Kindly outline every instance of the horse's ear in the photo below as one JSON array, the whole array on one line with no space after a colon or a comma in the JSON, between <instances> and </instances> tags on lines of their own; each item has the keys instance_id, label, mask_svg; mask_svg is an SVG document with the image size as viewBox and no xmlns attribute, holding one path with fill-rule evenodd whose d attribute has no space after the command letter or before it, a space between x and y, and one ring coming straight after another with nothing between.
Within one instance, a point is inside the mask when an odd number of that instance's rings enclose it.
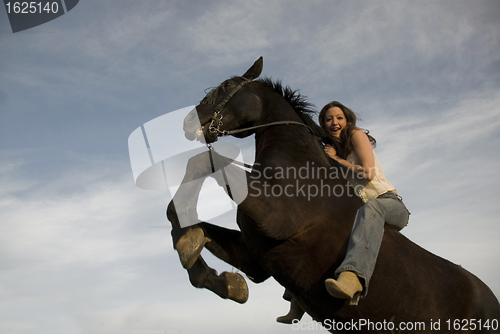
<instances>
[{"instance_id":1,"label":"horse's ear","mask_svg":"<svg viewBox=\"0 0 500 334\"><path fill-rule=\"evenodd\" d=\"M263 57L261 56L247 71L242 77L246 78L250 80L254 80L256 78L261 74L263 67Z\"/></svg>"}]
</instances>

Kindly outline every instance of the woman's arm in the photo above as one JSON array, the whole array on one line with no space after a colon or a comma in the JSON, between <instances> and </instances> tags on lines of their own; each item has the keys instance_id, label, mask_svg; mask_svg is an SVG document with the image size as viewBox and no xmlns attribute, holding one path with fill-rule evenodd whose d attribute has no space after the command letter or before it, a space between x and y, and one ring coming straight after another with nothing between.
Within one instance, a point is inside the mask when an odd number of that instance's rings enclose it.
<instances>
[{"instance_id":1,"label":"woman's arm","mask_svg":"<svg viewBox=\"0 0 500 334\"><path fill-rule=\"evenodd\" d=\"M354 130L352 135L352 139L354 150L357 160L361 164L357 165L352 164L346 160L341 158L337 155L335 150L332 146L328 145L325 146L325 151L330 157L338 162L342 165L354 171L357 175L370 181L372 180L375 174L374 167L375 167L373 153L373 148L367 136L363 131L359 130Z\"/></svg>"}]
</instances>

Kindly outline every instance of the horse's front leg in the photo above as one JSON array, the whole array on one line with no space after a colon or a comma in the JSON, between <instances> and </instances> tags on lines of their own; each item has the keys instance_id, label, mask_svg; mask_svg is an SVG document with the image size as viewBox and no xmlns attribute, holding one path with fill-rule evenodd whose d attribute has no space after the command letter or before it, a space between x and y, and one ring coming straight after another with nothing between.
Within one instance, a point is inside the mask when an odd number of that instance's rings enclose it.
<instances>
[{"instance_id":1,"label":"horse's front leg","mask_svg":"<svg viewBox=\"0 0 500 334\"><path fill-rule=\"evenodd\" d=\"M167 208L167 217L171 223L172 227L172 235L174 247L178 252L182 266L187 270L192 267L203 247L209 240L203 235L203 231L194 225L199 224L196 207L200 191L204 181L213 171L209 152L203 152L191 158L188 162L185 175L176 193Z\"/></svg>"},{"instance_id":2,"label":"horse's front leg","mask_svg":"<svg viewBox=\"0 0 500 334\"><path fill-rule=\"evenodd\" d=\"M255 282L261 282L268 278L269 274L258 264L243 240L241 232L220 227L207 223L200 223L197 216L196 207L200 190L204 181L207 176L212 176L233 200L240 204L247 196L248 191L247 182L249 174L243 170L232 165L230 160L214 152L210 151L199 154L189 160L185 176L180 186L167 210L167 215L172 224L172 235L174 242L174 247L178 253L182 264L188 271L192 286L207 288L223 298L228 298L243 303L248 299L248 288L243 277L237 273L224 272L219 275L205 263L200 254L205 245L214 255L244 272Z\"/></svg>"},{"instance_id":3,"label":"horse's front leg","mask_svg":"<svg viewBox=\"0 0 500 334\"><path fill-rule=\"evenodd\" d=\"M171 233L173 241L174 248L178 253L182 266L186 269L190 269L193 265L206 243L211 240L207 239L202 231L197 225L181 228L174 203L172 200L167 207L167 216L172 225L172 229Z\"/></svg>"},{"instance_id":4,"label":"horse's front leg","mask_svg":"<svg viewBox=\"0 0 500 334\"><path fill-rule=\"evenodd\" d=\"M175 217L168 217L172 224L172 227L177 230L197 224L199 222L196 208L200 191L205 180L209 176L214 173L214 169L210 152L203 152L189 159L183 179L170 204L175 206L175 212L171 211L171 213L175 213Z\"/></svg>"},{"instance_id":5,"label":"horse's front leg","mask_svg":"<svg viewBox=\"0 0 500 334\"><path fill-rule=\"evenodd\" d=\"M193 265L204 246L210 240L204 236L203 231L195 225L199 223L197 212L197 204L200 191L204 180L209 176L213 177L232 199L239 203L244 200L248 192L246 179L248 174L243 170L233 166L230 164L232 160L226 158L213 151L208 151L199 154L191 158L188 162L185 175L180 186L169 205L167 209L167 215L172 224L172 235L175 249L177 250L182 264L184 268L188 269Z\"/></svg>"},{"instance_id":6,"label":"horse's front leg","mask_svg":"<svg viewBox=\"0 0 500 334\"><path fill-rule=\"evenodd\" d=\"M248 299L248 287L243 276L238 273L226 272L222 272L219 276L216 271L208 266L200 255L196 259L192 267L187 270L188 272L190 281L193 286L199 288L205 288L215 293L220 297L226 299L230 299L239 303L245 303Z\"/></svg>"},{"instance_id":7,"label":"horse's front leg","mask_svg":"<svg viewBox=\"0 0 500 334\"><path fill-rule=\"evenodd\" d=\"M199 222L196 209L199 194L204 181L208 175L214 177L221 186L225 183L220 171L223 167L213 160L212 152L204 152L190 159L187 166L185 175L173 199L169 204L167 210L167 216L172 225L172 235L174 247L178 253L182 265L188 272L191 284L196 287L209 289L221 297L230 299L243 304L248 298L248 288L244 278L238 273L223 272L219 276L216 271L209 267L200 255L203 248L210 239L205 236L203 230L197 225ZM227 191L227 185L223 188Z\"/></svg>"},{"instance_id":8,"label":"horse's front leg","mask_svg":"<svg viewBox=\"0 0 500 334\"><path fill-rule=\"evenodd\" d=\"M200 254L206 243L210 244L211 240L205 236L205 227L203 230L197 225L192 226L185 228L180 228L173 200L169 205L167 211L167 215L173 226L172 233L174 243L174 247L178 253L179 257L184 268L187 269L190 281L193 286L199 288L205 288L215 293L222 298L234 300L239 303L243 303L247 301L248 297L248 287L243 276L237 273L225 272L218 275L216 271L208 266ZM239 242L239 239L232 241Z\"/></svg>"},{"instance_id":9,"label":"horse's front leg","mask_svg":"<svg viewBox=\"0 0 500 334\"><path fill-rule=\"evenodd\" d=\"M234 230L214 225L203 221L199 226L203 229L204 235L210 239L210 242L206 244L206 248L216 257L229 264L245 273L253 282L258 283L262 282L270 277L269 273L262 268L255 258L253 253L244 241L242 233L238 230Z\"/></svg>"}]
</instances>

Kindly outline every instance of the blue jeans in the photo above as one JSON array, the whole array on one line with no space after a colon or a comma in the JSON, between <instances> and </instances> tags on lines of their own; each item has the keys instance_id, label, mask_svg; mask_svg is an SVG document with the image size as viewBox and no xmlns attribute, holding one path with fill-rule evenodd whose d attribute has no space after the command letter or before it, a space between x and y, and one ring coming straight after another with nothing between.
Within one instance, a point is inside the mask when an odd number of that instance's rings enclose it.
<instances>
[{"instance_id":1,"label":"blue jeans","mask_svg":"<svg viewBox=\"0 0 500 334\"><path fill-rule=\"evenodd\" d=\"M364 283L363 298L367 294L369 282L373 272L384 232L384 224L389 224L395 226L399 231L407 225L410 214L400 197L390 191L375 198L368 200L357 212L349 242L346 257L340 266L335 272L336 278L341 272L348 271L352 271L359 277L362 284Z\"/></svg>"}]
</instances>

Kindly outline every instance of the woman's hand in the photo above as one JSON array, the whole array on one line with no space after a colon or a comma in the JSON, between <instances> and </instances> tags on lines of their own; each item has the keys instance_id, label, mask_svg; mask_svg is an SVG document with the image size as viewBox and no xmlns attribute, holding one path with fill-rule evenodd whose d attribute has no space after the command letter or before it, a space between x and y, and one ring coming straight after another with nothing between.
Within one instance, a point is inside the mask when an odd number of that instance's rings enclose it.
<instances>
[{"instance_id":1,"label":"woman's hand","mask_svg":"<svg viewBox=\"0 0 500 334\"><path fill-rule=\"evenodd\" d=\"M335 160L338 158L337 153L334 147L328 144L326 144L324 148L325 153L331 158Z\"/></svg>"},{"instance_id":2,"label":"woman's hand","mask_svg":"<svg viewBox=\"0 0 500 334\"><path fill-rule=\"evenodd\" d=\"M360 130L355 130L352 135L353 149L359 165L355 165L348 161L338 156L334 147L327 144L324 149L325 153L330 157L338 162L343 166L349 168L359 176L370 181L372 180L375 174L373 151L373 148L366 134Z\"/></svg>"}]
</instances>

